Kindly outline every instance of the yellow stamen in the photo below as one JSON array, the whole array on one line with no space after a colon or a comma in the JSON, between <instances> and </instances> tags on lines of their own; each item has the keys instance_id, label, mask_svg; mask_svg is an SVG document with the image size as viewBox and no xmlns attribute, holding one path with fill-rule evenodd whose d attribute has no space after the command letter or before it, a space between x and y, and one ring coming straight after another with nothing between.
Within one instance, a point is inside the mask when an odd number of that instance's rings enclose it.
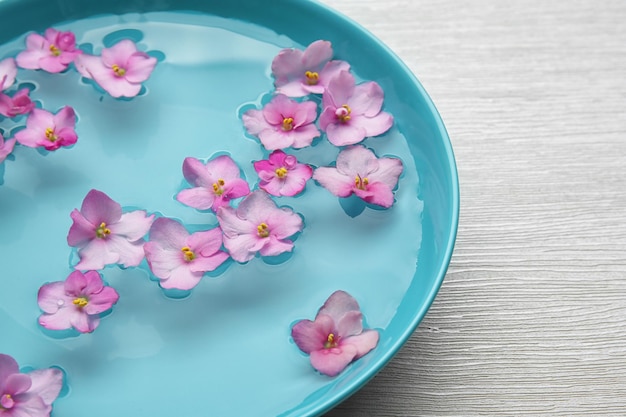
<instances>
[{"instance_id":1,"label":"yellow stamen","mask_svg":"<svg viewBox=\"0 0 626 417\"><path fill-rule=\"evenodd\" d=\"M306 71L305 74L306 79L306 83L309 85L314 85L318 84L319 80L319 74L316 72Z\"/></svg>"},{"instance_id":2,"label":"yellow stamen","mask_svg":"<svg viewBox=\"0 0 626 417\"><path fill-rule=\"evenodd\" d=\"M188 263L189 262L195 259L196 257L195 253L192 251L191 250L189 247L185 246L186 247L181 248L181 250L184 254L185 259Z\"/></svg>"},{"instance_id":3,"label":"yellow stamen","mask_svg":"<svg viewBox=\"0 0 626 417\"><path fill-rule=\"evenodd\" d=\"M293 122L294 122L293 118L289 117L283 119L282 126L283 131L289 131L293 130Z\"/></svg>"},{"instance_id":4,"label":"yellow stamen","mask_svg":"<svg viewBox=\"0 0 626 417\"><path fill-rule=\"evenodd\" d=\"M267 224L266 223L262 223L257 226L257 233L259 237L266 238L269 236L270 232Z\"/></svg>"},{"instance_id":5,"label":"yellow stamen","mask_svg":"<svg viewBox=\"0 0 626 417\"><path fill-rule=\"evenodd\" d=\"M369 181L367 177L361 178L358 174L355 178L355 187L362 190L366 190L369 183Z\"/></svg>"},{"instance_id":6,"label":"yellow stamen","mask_svg":"<svg viewBox=\"0 0 626 417\"><path fill-rule=\"evenodd\" d=\"M125 75L126 71L124 68L119 67L119 66L114 64L112 67L114 73L116 77L121 77Z\"/></svg>"},{"instance_id":7,"label":"yellow stamen","mask_svg":"<svg viewBox=\"0 0 626 417\"><path fill-rule=\"evenodd\" d=\"M49 47L49 49L53 56L58 56L62 53L61 52L58 47L57 47L53 44L52 43Z\"/></svg>"},{"instance_id":8,"label":"yellow stamen","mask_svg":"<svg viewBox=\"0 0 626 417\"><path fill-rule=\"evenodd\" d=\"M280 178L284 178L287 175L288 171L285 167L280 167L275 170L276 175Z\"/></svg>"},{"instance_id":9,"label":"yellow stamen","mask_svg":"<svg viewBox=\"0 0 626 417\"><path fill-rule=\"evenodd\" d=\"M327 349L337 347L337 340L334 334L332 333L330 333L327 338L327 340L324 345L325 348Z\"/></svg>"},{"instance_id":10,"label":"yellow stamen","mask_svg":"<svg viewBox=\"0 0 626 417\"><path fill-rule=\"evenodd\" d=\"M96 237L101 239L106 237L111 234L111 230L106 227L107 226L105 222L102 222L98 228L96 230Z\"/></svg>"},{"instance_id":11,"label":"yellow stamen","mask_svg":"<svg viewBox=\"0 0 626 417\"><path fill-rule=\"evenodd\" d=\"M219 196L221 196L224 192L223 186L225 185L225 181L222 179L218 179L218 181L212 185L213 187L214 193Z\"/></svg>"},{"instance_id":12,"label":"yellow stamen","mask_svg":"<svg viewBox=\"0 0 626 417\"><path fill-rule=\"evenodd\" d=\"M55 132L53 128L46 128L45 133L46 138L51 142L55 142L58 138L55 134Z\"/></svg>"},{"instance_id":13,"label":"yellow stamen","mask_svg":"<svg viewBox=\"0 0 626 417\"><path fill-rule=\"evenodd\" d=\"M346 104L345 104L335 110L335 114L337 118L338 119L343 123L344 123L348 122L351 118L350 116L351 112L351 108Z\"/></svg>"},{"instance_id":14,"label":"yellow stamen","mask_svg":"<svg viewBox=\"0 0 626 417\"><path fill-rule=\"evenodd\" d=\"M88 301L87 298L83 297L78 297L73 300L73 304L80 308L82 308L88 305Z\"/></svg>"}]
</instances>

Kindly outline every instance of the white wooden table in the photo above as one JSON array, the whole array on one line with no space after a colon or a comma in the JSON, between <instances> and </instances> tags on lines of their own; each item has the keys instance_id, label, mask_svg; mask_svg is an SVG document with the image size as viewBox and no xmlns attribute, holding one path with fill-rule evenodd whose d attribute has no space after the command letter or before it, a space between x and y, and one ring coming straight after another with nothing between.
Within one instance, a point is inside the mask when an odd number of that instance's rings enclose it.
<instances>
[{"instance_id":1,"label":"white wooden table","mask_svg":"<svg viewBox=\"0 0 626 417\"><path fill-rule=\"evenodd\" d=\"M371 416L576 415L626 416L626 0L574 0L570 1L520 0L386 0L322 0L369 29L395 51L418 76L438 108L448 128L457 159L461 190L461 216L456 249L445 281L432 308L412 338L384 370L364 388L327 415L331 417Z\"/></svg>"}]
</instances>

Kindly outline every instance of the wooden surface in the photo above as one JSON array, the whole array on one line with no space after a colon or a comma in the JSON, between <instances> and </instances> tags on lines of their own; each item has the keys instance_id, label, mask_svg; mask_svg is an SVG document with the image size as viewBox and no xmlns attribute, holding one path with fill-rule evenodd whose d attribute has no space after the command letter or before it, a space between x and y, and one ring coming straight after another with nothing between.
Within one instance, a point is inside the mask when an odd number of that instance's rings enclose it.
<instances>
[{"instance_id":1,"label":"wooden surface","mask_svg":"<svg viewBox=\"0 0 626 417\"><path fill-rule=\"evenodd\" d=\"M461 216L456 249L445 282L428 315L403 349L373 381L330 413L328 417L374 416L575 415L626 416L626 119L626 1L577 0L573 1L519 0L430 1L393 0L323 1L357 21L390 46L417 75L437 106L447 126L456 155L461 187Z\"/></svg>"}]
</instances>

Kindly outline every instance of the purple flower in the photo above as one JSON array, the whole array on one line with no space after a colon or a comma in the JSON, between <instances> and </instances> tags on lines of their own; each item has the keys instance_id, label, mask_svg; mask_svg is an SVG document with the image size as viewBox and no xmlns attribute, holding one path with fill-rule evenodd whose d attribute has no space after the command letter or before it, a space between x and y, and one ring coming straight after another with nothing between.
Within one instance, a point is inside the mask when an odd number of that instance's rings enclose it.
<instances>
[{"instance_id":1,"label":"purple flower","mask_svg":"<svg viewBox=\"0 0 626 417\"><path fill-rule=\"evenodd\" d=\"M82 333L91 333L98 327L100 320L100 314L112 308L120 297L113 287L105 286L99 273L95 271L88 271L84 273L74 270L65 280L44 284L38 291L38 305L44 313L39 318L39 324L48 330L65 330L73 328Z\"/></svg>"},{"instance_id":2,"label":"purple flower","mask_svg":"<svg viewBox=\"0 0 626 417\"><path fill-rule=\"evenodd\" d=\"M5 354L0 354L0 417L49 417L52 410L52 404L58 396L63 386L63 372L56 368L39 369L26 373L20 373L17 362L10 356Z\"/></svg>"},{"instance_id":3,"label":"purple flower","mask_svg":"<svg viewBox=\"0 0 626 417\"><path fill-rule=\"evenodd\" d=\"M15 134L15 137L20 144L30 147L42 147L49 151L53 151L62 147L66 147L74 144L77 140L77 136L75 130L76 118L75 113L72 107L65 106L54 115L46 110L34 108L26 121L26 129L20 131Z\"/></svg>"},{"instance_id":4,"label":"purple flower","mask_svg":"<svg viewBox=\"0 0 626 417\"><path fill-rule=\"evenodd\" d=\"M0 134L0 164L3 163L7 156L12 153L16 140L15 138L5 140L1 133Z\"/></svg>"},{"instance_id":5,"label":"purple flower","mask_svg":"<svg viewBox=\"0 0 626 417\"><path fill-rule=\"evenodd\" d=\"M346 61L331 60L333 53L331 42L319 40L312 43L303 51L296 49L282 49L274 59L271 66L277 92L292 97L302 97L311 93L322 94L327 87L330 80L341 71L347 71L351 68Z\"/></svg>"},{"instance_id":6,"label":"purple flower","mask_svg":"<svg viewBox=\"0 0 626 417\"><path fill-rule=\"evenodd\" d=\"M337 158L336 167L318 167L312 177L333 194L339 197L348 197L354 193L366 202L386 208L390 208L394 201L393 191L403 170L402 162L398 159L385 157L377 158L372 151L362 146L358 145L349 147L341 151Z\"/></svg>"},{"instance_id":7,"label":"purple flower","mask_svg":"<svg viewBox=\"0 0 626 417\"><path fill-rule=\"evenodd\" d=\"M67 237L68 244L73 247L77 247L80 261L74 268L82 270L92 269L96 270L101 269L106 265L118 263L125 267L136 266L141 262L144 257L143 245L145 242L143 238L149 230L154 219L154 215L147 216L145 211L140 210L123 213L120 205L102 192L97 190L90 190L84 199L80 210L74 209L70 215L73 221Z\"/></svg>"},{"instance_id":8,"label":"purple flower","mask_svg":"<svg viewBox=\"0 0 626 417\"><path fill-rule=\"evenodd\" d=\"M26 39L26 43L27 49L18 54L16 58L17 64L22 68L35 70L40 69L52 73L58 73L64 71L75 58L83 52L76 47L75 35L71 32L63 32L50 28L45 31L44 36L34 33L29 35Z\"/></svg>"},{"instance_id":9,"label":"purple flower","mask_svg":"<svg viewBox=\"0 0 626 417\"><path fill-rule=\"evenodd\" d=\"M4 93L0 93L0 115L11 118L31 112L35 107L35 103L31 101L29 94L30 92L26 87L16 92L12 97Z\"/></svg>"},{"instance_id":10,"label":"purple flower","mask_svg":"<svg viewBox=\"0 0 626 417\"><path fill-rule=\"evenodd\" d=\"M216 228L191 234L177 221L169 218L161 217L154 222L150 230L150 239L144 246L145 255L151 270L155 276L161 280L161 287L169 289L189 290L196 286L206 272L214 270L228 259L229 255L220 249L222 245L222 232L220 228Z\"/></svg>"},{"instance_id":11,"label":"purple flower","mask_svg":"<svg viewBox=\"0 0 626 417\"><path fill-rule=\"evenodd\" d=\"M101 53L101 57L85 54L78 56L75 61L75 65L79 73L84 77L92 79L113 97L135 97L141 91L142 83L148 79L157 63L157 59L137 50L135 43L130 40L122 40L110 48L104 48Z\"/></svg>"},{"instance_id":12,"label":"purple flower","mask_svg":"<svg viewBox=\"0 0 626 417\"><path fill-rule=\"evenodd\" d=\"M295 156L285 154L282 150L277 150L271 153L268 160L254 161L254 168L260 178L259 187L268 193L275 196L294 196L302 192L307 182L312 176L312 168L308 165L298 163Z\"/></svg>"},{"instance_id":13,"label":"purple flower","mask_svg":"<svg viewBox=\"0 0 626 417\"><path fill-rule=\"evenodd\" d=\"M17 73L17 68L14 58L6 58L0 62L0 92L1 92L9 88L14 84Z\"/></svg>"},{"instance_id":14,"label":"purple flower","mask_svg":"<svg viewBox=\"0 0 626 417\"><path fill-rule=\"evenodd\" d=\"M183 174L188 183L194 187L180 191L176 197L178 201L188 206L201 210L211 209L216 212L220 207L229 205L230 200L245 196L250 192L248 183L242 179L240 170L236 163L228 155L222 155L208 161L206 165L194 157L187 157L183 164Z\"/></svg>"},{"instance_id":15,"label":"purple flower","mask_svg":"<svg viewBox=\"0 0 626 417\"><path fill-rule=\"evenodd\" d=\"M293 242L287 238L302 230L303 224L301 217L290 209L286 208L278 208L269 196L263 191L257 190L248 195L239 205L236 210L230 207L223 207L218 210L217 215L218 220L224 234L224 245L234 260L240 262L246 262L253 258L257 252L264 256L276 256L285 252L290 252L293 248Z\"/></svg>"},{"instance_id":16,"label":"purple flower","mask_svg":"<svg viewBox=\"0 0 626 417\"><path fill-rule=\"evenodd\" d=\"M290 147L299 148L310 146L314 138L319 137L320 133L313 123L317 117L317 104L310 101L300 103L290 99L284 95L277 95L261 110L252 109L246 112L242 117L245 128L250 134L258 137L265 148L271 150Z\"/></svg>"},{"instance_id":17,"label":"purple flower","mask_svg":"<svg viewBox=\"0 0 626 417\"><path fill-rule=\"evenodd\" d=\"M355 86L354 76L347 71L343 71L331 80L322 98L322 106L323 110L320 116L320 128L326 132L329 141L336 146L352 145L362 141L366 137L379 135L389 130L393 123L393 117L388 113L381 111L383 103L384 94L380 86L374 82L366 82Z\"/></svg>"},{"instance_id":18,"label":"purple flower","mask_svg":"<svg viewBox=\"0 0 626 417\"><path fill-rule=\"evenodd\" d=\"M336 291L330 296L319 310L314 321L302 320L296 323L292 329L292 336L297 346L304 352L310 355L311 364L317 371L329 376L335 376L345 369L347 365L363 356L376 347L380 336L376 330L363 330L362 317L358 303L352 296L343 291Z\"/></svg>"}]
</instances>

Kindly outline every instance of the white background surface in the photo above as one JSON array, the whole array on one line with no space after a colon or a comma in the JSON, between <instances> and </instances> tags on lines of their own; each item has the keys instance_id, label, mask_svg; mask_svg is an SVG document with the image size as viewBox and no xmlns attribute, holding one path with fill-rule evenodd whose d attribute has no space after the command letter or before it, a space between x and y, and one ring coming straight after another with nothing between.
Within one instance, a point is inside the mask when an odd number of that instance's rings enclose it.
<instances>
[{"instance_id":1,"label":"white background surface","mask_svg":"<svg viewBox=\"0 0 626 417\"><path fill-rule=\"evenodd\" d=\"M457 243L448 274L434 305L411 339L385 369L364 388L327 415L331 417L373 416L576 415L626 416L626 158L626 2L589 0L561 1L529 0L416 1L404 0L322 0L370 30L402 58L423 83L444 119L455 151L460 178L461 214Z\"/></svg>"}]
</instances>

